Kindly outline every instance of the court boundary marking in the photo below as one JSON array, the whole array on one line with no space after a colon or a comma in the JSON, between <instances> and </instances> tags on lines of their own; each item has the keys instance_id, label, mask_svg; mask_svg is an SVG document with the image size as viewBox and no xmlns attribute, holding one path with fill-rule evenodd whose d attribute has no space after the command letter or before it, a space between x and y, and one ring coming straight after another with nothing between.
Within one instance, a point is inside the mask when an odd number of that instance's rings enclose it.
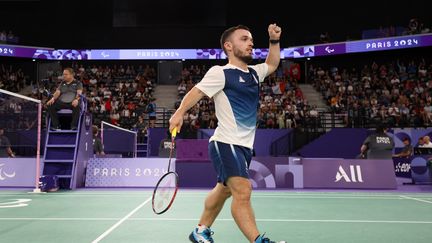
<instances>
[{"instance_id":1,"label":"court boundary marking","mask_svg":"<svg viewBox=\"0 0 432 243\"><path fill-rule=\"evenodd\" d=\"M423 199L412 197L401 195L399 196L402 198L411 200L427 203L432 204L432 201L428 201ZM427 199L429 199L428 197Z\"/></svg>"},{"instance_id":2,"label":"court boundary marking","mask_svg":"<svg viewBox=\"0 0 432 243\"><path fill-rule=\"evenodd\" d=\"M359 192L343 191L321 192L320 191L312 192L279 191L275 191L269 190L265 191L253 190L252 196L258 196L288 195L341 195L341 194L353 196L367 196L376 197L383 196L408 195L425 196L432 197L432 190L429 192ZM40 196L51 195L57 196L74 195L99 196L112 195L143 195L143 193L147 193L152 194L154 187L153 189L138 191L139 190L127 191L110 191L106 192L100 191L89 191L85 192L84 190L79 192L75 191L55 192L42 195ZM184 189L179 189L179 193L183 195L206 195L212 190L204 190L200 191ZM28 191L20 191L18 192L2 191L0 187L0 195L21 195L26 194L27 196Z\"/></svg>"},{"instance_id":3,"label":"court boundary marking","mask_svg":"<svg viewBox=\"0 0 432 243\"><path fill-rule=\"evenodd\" d=\"M95 240L92 242L98 242L110 233L122 223L127 220L130 221L198 221L200 218L163 218L165 217L157 218L128 218L140 208L138 206L135 211L135 209L130 213L124 217L120 219L121 218L0 218L0 221L113 221L120 220L102 234ZM260 219L259 218L255 220L258 222L305 222L328 223L373 223L396 224L432 224L432 221L423 221L401 220L365 220L343 219L268 219L264 218ZM216 219L216 221L235 221L231 218L219 218L221 219Z\"/></svg>"},{"instance_id":4,"label":"court boundary marking","mask_svg":"<svg viewBox=\"0 0 432 243\"><path fill-rule=\"evenodd\" d=\"M103 239L104 238L119 226L125 221L129 218L136 212L149 202L152 198L153 197L150 197L142 203L122 218L115 224L108 229L92 242L92 243L96 243Z\"/></svg>"},{"instance_id":5,"label":"court boundary marking","mask_svg":"<svg viewBox=\"0 0 432 243\"><path fill-rule=\"evenodd\" d=\"M384 195L353 195L335 194L329 195L311 194L307 195L295 194L273 194L261 195L252 195L252 199L274 198L289 199L348 199L371 200L402 200L407 199L421 201L428 203L432 203L432 201L426 201L428 200L432 200L432 195L402 195L398 194ZM51 196L60 198L63 197L67 198L68 197L108 197L112 196L126 198L146 197L151 196L151 192L143 196L143 194L75 194L56 194L42 195L42 197ZM193 198L197 197L202 198L206 196L206 194L180 194L180 198ZM23 194L0 194L0 196L18 197ZM37 199L39 198L32 197L32 199Z\"/></svg>"}]
</instances>

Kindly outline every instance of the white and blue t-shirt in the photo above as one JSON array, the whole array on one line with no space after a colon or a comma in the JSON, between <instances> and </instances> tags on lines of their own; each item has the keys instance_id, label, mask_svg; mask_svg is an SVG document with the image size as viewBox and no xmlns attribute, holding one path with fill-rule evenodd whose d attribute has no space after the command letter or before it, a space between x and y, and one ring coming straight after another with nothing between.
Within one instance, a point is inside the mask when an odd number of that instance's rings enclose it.
<instances>
[{"instance_id":1,"label":"white and blue t-shirt","mask_svg":"<svg viewBox=\"0 0 432 243\"><path fill-rule=\"evenodd\" d=\"M218 121L218 126L215 131L214 135L210 139L210 141L219 141L225 143L239 145L252 148L254 141L257 117L257 112L259 100L259 82L262 82L266 76L268 71L268 67L266 63L262 63L254 66L249 66L248 71L243 70L233 65L229 64L222 66L214 66L208 71L204 78L195 86L208 96L214 99L216 114Z\"/></svg>"}]
</instances>

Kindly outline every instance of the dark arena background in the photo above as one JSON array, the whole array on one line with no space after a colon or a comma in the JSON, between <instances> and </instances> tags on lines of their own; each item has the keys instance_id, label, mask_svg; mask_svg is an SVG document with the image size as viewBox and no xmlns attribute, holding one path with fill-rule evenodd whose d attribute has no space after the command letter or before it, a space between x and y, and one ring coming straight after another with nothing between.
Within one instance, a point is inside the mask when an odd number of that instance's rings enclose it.
<instances>
[{"instance_id":1,"label":"dark arena background","mask_svg":"<svg viewBox=\"0 0 432 243\"><path fill-rule=\"evenodd\" d=\"M171 166L179 176L179 190L172 206L165 214L155 215L152 210L152 194L158 180L167 172L171 143L168 131L170 118L188 91L192 89L213 65L225 65L228 61L220 46L220 36L225 29L241 24L249 27L254 41L252 65L264 62L269 50L268 24L275 23L282 28L279 68L260 84L255 141L249 175L253 191L251 199L258 228L273 240L295 242L432 242L432 236L432 100L432 24L431 5L429 1L406 2L384 1L343 3L334 1L308 2L191 1L96 0L92 1L0 0L0 242L189 242L188 235L198 222L204 207L204 200L218 180L208 153L208 143L218 123L213 99L205 97L186 113L181 131L177 136ZM75 79L83 83L83 93L78 102L80 109L77 130L71 127L71 110L58 110L60 127L56 130L47 112L47 104L62 81L64 68L73 68ZM212 226L216 242L247 242L230 214L231 197ZM382 125L388 128L386 135L395 142L386 158L365 158L361 151L364 141ZM96 154L93 144L100 139L103 154Z\"/></svg>"}]
</instances>

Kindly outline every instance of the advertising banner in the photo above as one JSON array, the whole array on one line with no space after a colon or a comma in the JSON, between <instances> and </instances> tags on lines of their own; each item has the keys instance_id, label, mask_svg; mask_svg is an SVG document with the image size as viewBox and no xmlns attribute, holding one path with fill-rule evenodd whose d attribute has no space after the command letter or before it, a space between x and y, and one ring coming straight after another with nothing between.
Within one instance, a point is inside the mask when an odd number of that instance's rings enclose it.
<instances>
[{"instance_id":1,"label":"advertising banner","mask_svg":"<svg viewBox=\"0 0 432 243\"><path fill-rule=\"evenodd\" d=\"M394 166L392 160L359 160L339 159L335 158L331 159L313 158L302 158L301 161L303 165L304 179L304 188L339 188L372 189L395 189L397 188Z\"/></svg>"},{"instance_id":2,"label":"advertising banner","mask_svg":"<svg viewBox=\"0 0 432 243\"><path fill-rule=\"evenodd\" d=\"M120 158L91 158L87 166L85 187L154 187L160 178L167 172L168 162L167 158ZM171 163L171 170L175 172L175 159L173 159Z\"/></svg>"},{"instance_id":3,"label":"advertising banner","mask_svg":"<svg viewBox=\"0 0 432 243\"><path fill-rule=\"evenodd\" d=\"M36 158L0 158L0 187L35 187L36 165Z\"/></svg>"}]
</instances>

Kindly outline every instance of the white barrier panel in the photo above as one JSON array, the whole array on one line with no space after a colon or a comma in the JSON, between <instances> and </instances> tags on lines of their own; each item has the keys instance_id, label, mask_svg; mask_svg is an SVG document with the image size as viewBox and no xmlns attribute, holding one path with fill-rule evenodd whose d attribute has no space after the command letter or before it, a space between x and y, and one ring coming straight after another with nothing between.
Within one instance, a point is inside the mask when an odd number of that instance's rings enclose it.
<instances>
[{"instance_id":1,"label":"white barrier panel","mask_svg":"<svg viewBox=\"0 0 432 243\"><path fill-rule=\"evenodd\" d=\"M0 158L0 187L34 187L35 183L36 159L34 158Z\"/></svg>"}]
</instances>

